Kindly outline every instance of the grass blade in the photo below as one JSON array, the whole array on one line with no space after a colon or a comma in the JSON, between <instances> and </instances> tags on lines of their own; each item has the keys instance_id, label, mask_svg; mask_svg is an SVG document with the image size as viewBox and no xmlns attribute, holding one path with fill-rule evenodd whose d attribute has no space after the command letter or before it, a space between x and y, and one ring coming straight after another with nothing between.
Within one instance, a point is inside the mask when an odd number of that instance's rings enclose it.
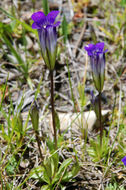
<instances>
[{"instance_id":1,"label":"grass blade","mask_svg":"<svg viewBox=\"0 0 126 190\"><path fill-rule=\"evenodd\" d=\"M46 15L50 12L48 2L48 0L42 0L42 4L44 12L45 16Z\"/></svg>"}]
</instances>

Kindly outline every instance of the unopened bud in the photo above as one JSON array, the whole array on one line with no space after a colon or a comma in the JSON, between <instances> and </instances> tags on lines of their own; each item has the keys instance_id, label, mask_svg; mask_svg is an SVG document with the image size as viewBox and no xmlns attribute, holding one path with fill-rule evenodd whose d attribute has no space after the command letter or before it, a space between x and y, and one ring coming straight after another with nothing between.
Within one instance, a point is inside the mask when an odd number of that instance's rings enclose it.
<instances>
[{"instance_id":1,"label":"unopened bud","mask_svg":"<svg viewBox=\"0 0 126 190\"><path fill-rule=\"evenodd\" d=\"M39 125L39 110L36 102L35 100L34 104L31 109L30 112L31 121L34 129L37 133Z\"/></svg>"}]
</instances>

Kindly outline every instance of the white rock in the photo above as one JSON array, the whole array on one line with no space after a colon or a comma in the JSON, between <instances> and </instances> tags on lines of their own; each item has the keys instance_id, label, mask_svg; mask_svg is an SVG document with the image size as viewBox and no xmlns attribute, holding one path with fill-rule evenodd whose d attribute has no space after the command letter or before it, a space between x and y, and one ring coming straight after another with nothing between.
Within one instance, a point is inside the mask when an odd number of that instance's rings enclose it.
<instances>
[{"instance_id":1,"label":"white rock","mask_svg":"<svg viewBox=\"0 0 126 190\"><path fill-rule=\"evenodd\" d=\"M78 129L88 129L88 131L92 131L97 119L96 116L95 112L93 111L86 111L88 112L79 113L81 112L75 113L58 113L59 118L60 122L60 130L63 131L69 128L69 127L73 128L77 130ZM52 126L52 117L50 113L48 117L49 127L50 125L52 130L53 129ZM103 118L105 116L109 113L110 113L110 110L102 110L102 114Z\"/></svg>"}]
</instances>

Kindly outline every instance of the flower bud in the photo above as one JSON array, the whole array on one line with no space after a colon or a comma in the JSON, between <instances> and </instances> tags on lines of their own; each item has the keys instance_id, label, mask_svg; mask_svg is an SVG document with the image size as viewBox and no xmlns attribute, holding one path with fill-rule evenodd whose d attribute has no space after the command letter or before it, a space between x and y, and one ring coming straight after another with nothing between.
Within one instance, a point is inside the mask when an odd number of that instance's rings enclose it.
<instances>
[{"instance_id":1,"label":"flower bud","mask_svg":"<svg viewBox=\"0 0 126 190\"><path fill-rule=\"evenodd\" d=\"M103 42L101 43L97 43L96 45L92 44L90 44L86 46L85 45L85 50L87 51L90 58L90 63L92 71L93 80L96 88L99 91L97 92L101 92L103 90L105 75L105 54L107 50L103 51L104 47L104 43Z\"/></svg>"},{"instance_id":2,"label":"flower bud","mask_svg":"<svg viewBox=\"0 0 126 190\"><path fill-rule=\"evenodd\" d=\"M33 106L32 107L30 111L30 115L32 124L35 131L38 132L39 122L39 112L38 107L36 101L35 101Z\"/></svg>"}]
</instances>

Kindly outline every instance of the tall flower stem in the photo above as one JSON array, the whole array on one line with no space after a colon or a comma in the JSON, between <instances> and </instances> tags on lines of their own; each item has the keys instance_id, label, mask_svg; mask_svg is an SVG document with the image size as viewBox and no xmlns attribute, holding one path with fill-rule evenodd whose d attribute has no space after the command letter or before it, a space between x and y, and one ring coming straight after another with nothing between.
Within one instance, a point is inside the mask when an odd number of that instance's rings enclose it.
<instances>
[{"instance_id":1,"label":"tall flower stem","mask_svg":"<svg viewBox=\"0 0 126 190\"><path fill-rule=\"evenodd\" d=\"M99 96L98 100L99 104L99 119L100 133L100 145L102 148L102 141L103 131L102 120L101 107L101 92L99 92Z\"/></svg>"},{"instance_id":2,"label":"tall flower stem","mask_svg":"<svg viewBox=\"0 0 126 190\"><path fill-rule=\"evenodd\" d=\"M53 81L54 83L53 78L53 70L50 70L50 74L51 86L51 102L52 116L52 121L53 125L54 137L55 147L57 150L57 138L56 129L55 116L54 103L54 88Z\"/></svg>"}]
</instances>

